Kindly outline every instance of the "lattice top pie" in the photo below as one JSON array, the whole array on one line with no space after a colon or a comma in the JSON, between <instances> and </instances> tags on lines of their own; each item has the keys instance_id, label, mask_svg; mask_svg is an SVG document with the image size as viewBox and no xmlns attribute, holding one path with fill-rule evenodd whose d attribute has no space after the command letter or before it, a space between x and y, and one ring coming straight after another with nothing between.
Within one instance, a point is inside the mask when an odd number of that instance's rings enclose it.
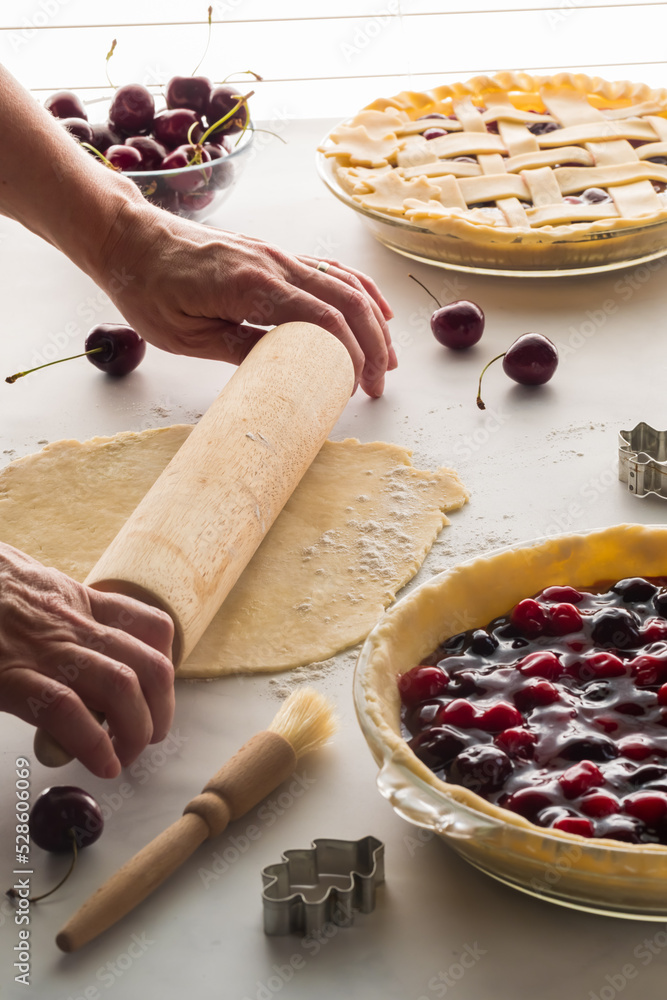
<instances>
[{"instance_id":1,"label":"lattice top pie","mask_svg":"<svg viewBox=\"0 0 667 1000\"><path fill-rule=\"evenodd\" d=\"M405 92L389 99L379 99L332 131L322 153L335 159L335 172L340 184L363 209L406 219L432 232L505 242L519 238L543 242L647 226L667 219L667 90L655 91L642 84L613 83L577 74L537 77L522 73L503 73L421 93Z\"/></svg>"}]
</instances>

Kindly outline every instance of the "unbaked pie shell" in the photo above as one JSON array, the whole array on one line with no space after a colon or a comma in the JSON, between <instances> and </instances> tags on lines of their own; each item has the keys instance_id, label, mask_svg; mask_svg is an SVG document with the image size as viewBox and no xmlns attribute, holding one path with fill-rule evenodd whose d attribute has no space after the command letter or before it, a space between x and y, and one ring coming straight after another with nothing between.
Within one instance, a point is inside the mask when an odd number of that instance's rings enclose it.
<instances>
[{"instance_id":1,"label":"unbaked pie shell","mask_svg":"<svg viewBox=\"0 0 667 1000\"><path fill-rule=\"evenodd\" d=\"M381 115L400 116L405 127L418 118L454 101L482 102L502 99L509 92L514 103L529 111L539 100L542 86L586 97L591 103L611 110L643 105L648 117L667 138L667 90L654 90L645 85L623 81L611 82L581 74L562 73L549 78L520 72L507 72L492 76L479 76L468 81L422 93L405 91L393 97L372 102L355 117L333 129L320 146L319 173L332 192L364 219L378 240L408 256L467 269L533 272L596 270L649 259L667 252L667 204L655 198L652 208L643 205L639 215L533 226L486 225L484 211L466 207L455 208L456 194L445 209L428 196L430 177L418 174L420 165L393 170L382 165L396 161L396 144L384 140ZM409 171L402 184L410 184L407 199L391 191L376 199L367 184L370 174L387 170L382 186L398 187L398 178L391 175ZM644 160L630 167L666 183L667 166ZM635 183L622 183L615 188L631 203L631 188L640 189ZM591 171L590 186L596 186L596 166L579 168ZM368 126L351 125L369 114ZM371 135L371 143L358 133L362 130ZM638 116L636 128L641 132L644 123ZM655 155L665 154L657 141ZM499 139L490 133L479 133L484 138ZM596 147L581 145L582 152Z\"/></svg>"},{"instance_id":2,"label":"unbaked pie shell","mask_svg":"<svg viewBox=\"0 0 667 1000\"><path fill-rule=\"evenodd\" d=\"M397 676L417 665L445 639L467 629L484 626L525 597L552 585L590 586L598 581L635 576L667 576L667 526L622 525L583 534L561 536L490 554L439 575L415 589L383 617L362 647L355 680L355 701L361 727L381 771L377 781L381 791L403 818L437 832L470 862L515 887L554 901L604 913L664 920L667 915L667 848L660 845L634 845L606 839L590 839L536 826L519 815L496 806L467 789L442 781L414 755L401 735Z\"/></svg>"}]
</instances>

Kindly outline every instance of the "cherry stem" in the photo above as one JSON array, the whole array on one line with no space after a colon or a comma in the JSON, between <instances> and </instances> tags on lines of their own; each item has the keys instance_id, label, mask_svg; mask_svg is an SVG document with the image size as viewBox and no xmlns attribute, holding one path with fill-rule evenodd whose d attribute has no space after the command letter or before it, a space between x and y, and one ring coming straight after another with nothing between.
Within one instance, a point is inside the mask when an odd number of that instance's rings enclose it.
<instances>
[{"instance_id":1,"label":"cherry stem","mask_svg":"<svg viewBox=\"0 0 667 1000\"><path fill-rule=\"evenodd\" d=\"M230 110L227 114L209 127L200 139L200 144L203 144L215 130L228 120L238 111L240 107L246 105L248 100L254 93L254 91L250 91L249 93L243 96L239 96L239 100L237 102Z\"/></svg>"},{"instance_id":2,"label":"cherry stem","mask_svg":"<svg viewBox=\"0 0 667 1000\"><path fill-rule=\"evenodd\" d=\"M9 377L5 377L5 382L11 384L23 377L43 368L81 357L99 353L106 349L103 345L80 354L46 363L29 370L19 372Z\"/></svg>"},{"instance_id":3,"label":"cherry stem","mask_svg":"<svg viewBox=\"0 0 667 1000\"><path fill-rule=\"evenodd\" d=\"M485 373L492 363L504 357L506 352L503 352L495 357L490 361L486 365L481 372L478 385L478 392L476 402L479 409L483 410L487 409L481 397L481 389L482 379Z\"/></svg>"},{"instance_id":4,"label":"cherry stem","mask_svg":"<svg viewBox=\"0 0 667 1000\"><path fill-rule=\"evenodd\" d=\"M235 146L239 144L246 130L249 130L253 132L260 132L268 134L280 140L284 144L288 144L284 138L277 133L270 130L252 126L251 127L247 121L246 124L235 144Z\"/></svg>"},{"instance_id":5,"label":"cherry stem","mask_svg":"<svg viewBox=\"0 0 667 1000\"><path fill-rule=\"evenodd\" d=\"M110 86L115 90L117 86L111 81L108 70L109 68L109 62L114 53L117 44L117 40L113 39L110 49L106 56L105 74Z\"/></svg>"},{"instance_id":6,"label":"cherry stem","mask_svg":"<svg viewBox=\"0 0 667 1000\"><path fill-rule=\"evenodd\" d=\"M433 298L439 308L442 308L441 304L432 292L418 279L413 275L409 273L408 276L424 289L431 298Z\"/></svg>"},{"instance_id":7,"label":"cherry stem","mask_svg":"<svg viewBox=\"0 0 667 1000\"><path fill-rule=\"evenodd\" d=\"M90 144L80 140L80 145L89 150L97 156L109 169L119 172L119 169L106 158L103 153L102 153Z\"/></svg>"},{"instance_id":8,"label":"cherry stem","mask_svg":"<svg viewBox=\"0 0 667 1000\"><path fill-rule=\"evenodd\" d=\"M78 851L76 839L74 832L71 828L69 831L71 837L72 851L72 859L69 867L66 873L60 881L50 890L38 896L33 896L28 898L28 902L33 903L43 900L57 891L67 880L70 876L75 866L78 855ZM14 899L18 897L16 890L12 888L6 892L7 897Z\"/></svg>"},{"instance_id":9,"label":"cherry stem","mask_svg":"<svg viewBox=\"0 0 667 1000\"><path fill-rule=\"evenodd\" d=\"M263 77L255 72L251 70L245 71L236 71L230 74L221 81L225 83L229 81L232 77L237 76L252 76L255 80L259 81L263 81Z\"/></svg>"},{"instance_id":10,"label":"cherry stem","mask_svg":"<svg viewBox=\"0 0 667 1000\"><path fill-rule=\"evenodd\" d=\"M212 23L212 15L213 9L212 5L208 7L208 35L206 45L203 53L197 65L191 74L191 76L195 76L208 51L211 39Z\"/></svg>"}]
</instances>

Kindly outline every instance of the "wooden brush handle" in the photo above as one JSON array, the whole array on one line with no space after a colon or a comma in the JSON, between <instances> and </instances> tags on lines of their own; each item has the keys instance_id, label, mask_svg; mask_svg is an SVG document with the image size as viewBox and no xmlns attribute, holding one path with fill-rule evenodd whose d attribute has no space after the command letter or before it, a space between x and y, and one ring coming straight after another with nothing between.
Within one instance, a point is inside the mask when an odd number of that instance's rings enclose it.
<instances>
[{"instance_id":1,"label":"wooden brush handle","mask_svg":"<svg viewBox=\"0 0 667 1000\"><path fill-rule=\"evenodd\" d=\"M185 807L184 815L144 848L103 884L78 910L57 935L56 942L60 949L67 952L74 951L97 936L132 910L188 858L203 841L222 832L230 822L244 815L291 774L296 766L296 754L288 740L270 731L263 731L249 740L234 757L221 768L200 794Z\"/></svg>"},{"instance_id":2,"label":"wooden brush handle","mask_svg":"<svg viewBox=\"0 0 667 1000\"><path fill-rule=\"evenodd\" d=\"M348 401L354 384L354 371L347 349L329 333L309 323L288 323L266 334L248 355L84 581L96 589L125 594L166 610L175 622L173 661L177 667L199 640L323 444ZM34 753L43 764L52 767L71 759L50 736L37 739Z\"/></svg>"}]
</instances>

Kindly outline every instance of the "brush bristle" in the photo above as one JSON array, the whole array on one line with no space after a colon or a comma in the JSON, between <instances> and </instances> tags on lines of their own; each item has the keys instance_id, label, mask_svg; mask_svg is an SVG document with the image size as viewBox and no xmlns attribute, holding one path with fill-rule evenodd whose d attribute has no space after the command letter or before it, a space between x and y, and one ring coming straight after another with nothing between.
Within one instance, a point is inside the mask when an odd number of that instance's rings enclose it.
<instances>
[{"instance_id":1,"label":"brush bristle","mask_svg":"<svg viewBox=\"0 0 667 1000\"><path fill-rule=\"evenodd\" d=\"M338 728L332 704L327 698L315 690L307 687L295 690L285 702L268 729L284 738L291 744L298 758L317 749L327 742Z\"/></svg>"}]
</instances>

